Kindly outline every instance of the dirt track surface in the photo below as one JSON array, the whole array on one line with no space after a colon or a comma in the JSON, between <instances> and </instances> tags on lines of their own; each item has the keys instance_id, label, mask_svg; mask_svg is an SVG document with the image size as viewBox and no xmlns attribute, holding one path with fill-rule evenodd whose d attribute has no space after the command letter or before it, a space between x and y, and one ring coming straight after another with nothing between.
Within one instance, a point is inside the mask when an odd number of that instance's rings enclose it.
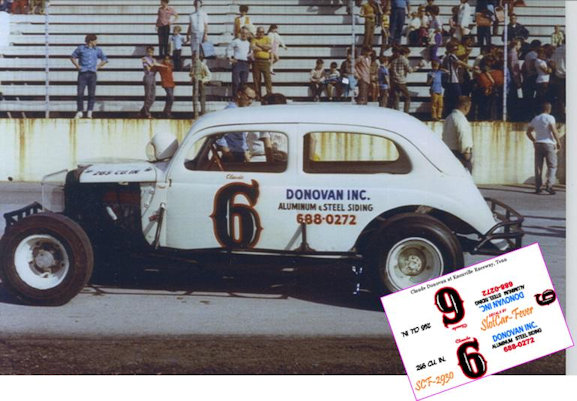
<instances>
[{"instance_id":1,"label":"dirt track surface","mask_svg":"<svg viewBox=\"0 0 577 401\"><path fill-rule=\"evenodd\" d=\"M379 374L405 374L404 368L393 340L378 338L337 338L325 337L307 338L235 337L221 337L200 337L178 338L173 337L86 339L57 338L41 339L10 338L0 341L0 374L107 374L111 375L154 374ZM559 353L510 370L505 374L564 374L564 353Z\"/></svg>"}]
</instances>

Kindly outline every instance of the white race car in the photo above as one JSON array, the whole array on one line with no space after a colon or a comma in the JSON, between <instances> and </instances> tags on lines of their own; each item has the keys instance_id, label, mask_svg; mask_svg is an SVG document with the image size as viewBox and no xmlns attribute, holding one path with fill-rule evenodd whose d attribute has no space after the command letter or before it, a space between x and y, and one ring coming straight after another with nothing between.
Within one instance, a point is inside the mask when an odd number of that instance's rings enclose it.
<instances>
[{"instance_id":1,"label":"white race car","mask_svg":"<svg viewBox=\"0 0 577 401\"><path fill-rule=\"evenodd\" d=\"M53 192L43 194L45 206L36 203L5 215L7 229L0 243L0 269L4 286L25 302L36 304L65 304L87 284L99 255L110 255L113 250L143 254L147 252L193 257L199 252L345 259L361 267L378 292L394 291L416 285L464 266L463 252L497 254L521 247L523 216L496 200L483 199L469 174L435 133L414 117L389 109L346 105L281 105L230 109L208 114L196 121L180 146L171 134L156 134L149 146L149 161L84 165L46 178L43 188L61 176L62 205L55 204Z\"/></svg>"}]
</instances>

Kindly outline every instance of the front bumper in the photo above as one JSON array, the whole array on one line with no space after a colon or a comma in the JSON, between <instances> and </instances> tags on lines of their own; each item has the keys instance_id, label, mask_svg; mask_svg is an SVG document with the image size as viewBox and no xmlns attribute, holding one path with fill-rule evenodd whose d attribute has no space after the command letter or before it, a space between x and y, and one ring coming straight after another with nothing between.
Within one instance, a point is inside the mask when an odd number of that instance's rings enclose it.
<instances>
[{"instance_id":1,"label":"front bumper","mask_svg":"<svg viewBox=\"0 0 577 401\"><path fill-rule=\"evenodd\" d=\"M485 198L486 201L493 215L499 222L477 240L472 243L469 252L472 254L498 255L518 249L522 247L522 239L525 233L522 229L522 225L524 217L508 205L492 198Z\"/></svg>"}]
</instances>

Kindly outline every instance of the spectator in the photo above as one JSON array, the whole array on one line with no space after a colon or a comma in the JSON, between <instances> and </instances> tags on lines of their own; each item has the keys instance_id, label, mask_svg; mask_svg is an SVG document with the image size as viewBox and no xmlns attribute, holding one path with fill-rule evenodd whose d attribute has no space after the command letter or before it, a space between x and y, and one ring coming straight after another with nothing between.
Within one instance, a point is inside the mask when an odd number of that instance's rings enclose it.
<instances>
[{"instance_id":1,"label":"spectator","mask_svg":"<svg viewBox=\"0 0 577 401\"><path fill-rule=\"evenodd\" d=\"M391 0L391 45L400 45L401 38L406 16L405 11L406 9L406 13L410 14L411 10L410 4L410 0Z\"/></svg>"},{"instance_id":2,"label":"spectator","mask_svg":"<svg viewBox=\"0 0 577 401\"><path fill-rule=\"evenodd\" d=\"M514 14L510 14L510 21L507 27L507 40L520 39L524 41L528 40L529 35L529 31L522 25L517 22L517 16Z\"/></svg>"},{"instance_id":3,"label":"spectator","mask_svg":"<svg viewBox=\"0 0 577 401\"><path fill-rule=\"evenodd\" d=\"M419 46L418 42L419 32L421 25L421 20L416 12L412 12L410 15L410 19L406 30L407 42L409 46Z\"/></svg>"},{"instance_id":4,"label":"spectator","mask_svg":"<svg viewBox=\"0 0 577 401\"><path fill-rule=\"evenodd\" d=\"M378 71L378 80L380 99L380 107L388 107L388 104L390 85L389 60L388 57L382 56L380 58L380 65Z\"/></svg>"},{"instance_id":5,"label":"spectator","mask_svg":"<svg viewBox=\"0 0 577 401\"><path fill-rule=\"evenodd\" d=\"M545 186L545 191L552 195L556 193L553 188L557 167L557 152L561 146L561 144L556 127L556 119L551 114L551 103L545 102L542 106L542 113L532 119L526 132L527 137L533 142L535 151L535 193L538 194L542 192L542 183L543 163L546 159L547 166L547 170ZM535 137L532 133L535 132Z\"/></svg>"},{"instance_id":6,"label":"spectator","mask_svg":"<svg viewBox=\"0 0 577 401\"><path fill-rule=\"evenodd\" d=\"M247 132L236 132L232 133L226 134L215 142L223 153L222 157L223 161L227 161L246 162L250 161L250 155L247 140ZM226 107L226 109L242 107L249 107L255 98L255 93L251 87L246 84L241 84L234 98L234 101L229 103Z\"/></svg>"},{"instance_id":7,"label":"spectator","mask_svg":"<svg viewBox=\"0 0 577 401\"><path fill-rule=\"evenodd\" d=\"M371 79L370 74L371 59L370 56L371 50L367 47L363 47L361 52L361 56L356 59L355 66L355 74L358 78L359 91L359 95L356 102L360 105L366 105L368 102L368 93Z\"/></svg>"},{"instance_id":8,"label":"spectator","mask_svg":"<svg viewBox=\"0 0 577 401\"><path fill-rule=\"evenodd\" d=\"M32 2L32 6L30 12L37 15L44 14L45 8L45 0L33 0Z\"/></svg>"},{"instance_id":9,"label":"spectator","mask_svg":"<svg viewBox=\"0 0 577 401\"><path fill-rule=\"evenodd\" d=\"M471 8L469 4L468 5L468 0L460 0L460 4L458 10L457 17L457 21L455 33L455 37L460 41L462 38L470 33L470 26L472 22L471 17Z\"/></svg>"},{"instance_id":10,"label":"spectator","mask_svg":"<svg viewBox=\"0 0 577 401\"><path fill-rule=\"evenodd\" d=\"M378 77L379 63L375 52L371 50L370 56L371 60L370 71L370 79L369 96L371 101L378 102L379 96L379 88Z\"/></svg>"},{"instance_id":11,"label":"spectator","mask_svg":"<svg viewBox=\"0 0 577 401\"><path fill-rule=\"evenodd\" d=\"M11 12L11 9L12 5L11 1L5 0L0 0L0 12L7 12L7 13Z\"/></svg>"},{"instance_id":12,"label":"spectator","mask_svg":"<svg viewBox=\"0 0 577 401\"><path fill-rule=\"evenodd\" d=\"M78 46L71 55L71 61L79 72L77 86L77 112L74 118L80 118L83 116L84 104L84 94L86 87L88 91L87 118L92 118L92 113L95 101L95 93L97 81L97 71L109 61L104 53L97 45L97 36L93 34L88 34L85 38L85 44Z\"/></svg>"},{"instance_id":13,"label":"spectator","mask_svg":"<svg viewBox=\"0 0 577 401\"><path fill-rule=\"evenodd\" d=\"M381 40L380 55L382 56L389 46L390 32L390 3L386 8L382 8L383 12L380 23L381 36Z\"/></svg>"},{"instance_id":14,"label":"spectator","mask_svg":"<svg viewBox=\"0 0 577 401\"><path fill-rule=\"evenodd\" d=\"M271 66L271 51L272 47L270 38L264 35L264 27L257 27L256 36L251 43L251 48L254 57L253 70L253 76L254 86L257 98L260 102L261 96L261 80L264 75L265 86L267 95L272 93Z\"/></svg>"},{"instance_id":15,"label":"spectator","mask_svg":"<svg viewBox=\"0 0 577 401\"><path fill-rule=\"evenodd\" d=\"M429 59L432 61L440 61L438 54L438 50L442 43L442 36L443 32L442 21L439 15L440 11L439 7L435 5L427 6L427 11L429 15L429 38L428 42L429 46Z\"/></svg>"},{"instance_id":16,"label":"spectator","mask_svg":"<svg viewBox=\"0 0 577 401\"><path fill-rule=\"evenodd\" d=\"M431 86L430 87L431 101L431 117L433 121L438 121L442 118L443 110L443 98L442 75L445 71L441 70L439 61L432 61L432 70L428 74L427 85Z\"/></svg>"},{"instance_id":17,"label":"spectator","mask_svg":"<svg viewBox=\"0 0 577 401\"><path fill-rule=\"evenodd\" d=\"M372 48L377 14L377 8L378 6L375 2L375 0L369 0L361 6L360 12L360 16L364 18L364 36L363 47L367 47Z\"/></svg>"},{"instance_id":18,"label":"spectator","mask_svg":"<svg viewBox=\"0 0 577 401\"><path fill-rule=\"evenodd\" d=\"M448 71L448 73L444 88L444 107L445 113L450 113L457 105L458 100L462 95L462 85L464 81L465 68L469 68L467 64L463 62L457 57L456 52L458 48L458 42L452 40L448 42L446 47L447 53L442 62L442 68Z\"/></svg>"},{"instance_id":19,"label":"spectator","mask_svg":"<svg viewBox=\"0 0 577 401\"><path fill-rule=\"evenodd\" d=\"M521 117L519 111L520 106L519 103L518 89L522 88L522 83L521 70L519 60L519 51L521 47L521 39L514 39L510 44L508 53L507 66L510 79L510 84L508 85L507 104L507 109L512 120L517 122Z\"/></svg>"},{"instance_id":20,"label":"spectator","mask_svg":"<svg viewBox=\"0 0 577 401\"><path fill-rule=\"evenodd\" d=\"M457 29L458 18L459 12L459 6L453 6L451 9L451 16L449 20L449 26L450 28L448 33L452 38L455 37Z\"/></svg>"},{"instance_id":21,"label":"spectator","mask_svg":"<svg viewBox=\"0 0 577 401\"><path fill-rule=\"evenodd\" d=\"M236 94L240 86L240 85L247 82L250 69L248 56L250 52L249 32L247 27L241 28L239 36L232 41L228 46L226 54L232 66L232 94Z\"/></svg>"},{"instance_id":22,"label":"spectator","mask_svg":"<svg viewBox=\"0 0 577 401\"><path fill-rule=\"evenodd\" d=\"M535 109L534 100L536 87L537 71L535 65L538 55L538 51L541 46L541 42L538 40L533 40L530 45L530 51L526 54L523 65L521 70L523 78L522 91L523 89L524 109L525 114L523 118L528 119Z\"/></svg>"},{"instance_id":23,"label":"spectator","mask_svg":"<svg viewBox=\"0 0 577 401\"><path fill-rule=\"evenodd\" d=\"M466 117L470 110L471 106L470 98L465 96L460 96L455 108L447 118L444 124L442 138L445 143L457 158L470 173L472 173L472 164L473 146L472 129L470 124Z\"/></svg>"},{"instance_id":24,"label":"spectator","mask_svg":"<svg viewBox=\"0 0 577 401\"><path fill-rule=\"evenodd\" d=\"M162 62L163 68L158 69L161 79L161 85L164 89L166 93L166 97L165 106L163 112L163 116L166 118L172 118L172 108L174 101L174 92L175 84L173 76L173 65L171 61L171 57L167 54Z\"/></svg>"},{"instance_id":25,"label":"spectator","mask_svg":"<svg viewBox=\"0 0 577 401\"><path fill-rule=\"evenodd\" d=\"M287 50L287 46L285 45L284 41L278 32L278 25L272 24L269 28L267 35L271 42L272 47L271 52L271 74L275 75L274 70L274 64L279 61L279 57L278 50L280 46L285 50Z\"/></svg>"},{"instance_id":26,"label":"spectator","mask_svg":"<svg viewBox=\"0 0 577 401\"><path fill-rule=\"evenodd\" d=\"M156 71L160 68L165 68L165 66L157 62L154 58L154 47L149 45L146 49L146 56L142 58L143 71L144 73L143 78L143 82L145 95L144 104L140 112L142 117L150 119L153 118L150 111L155 100L156 94Z\"/></svg>"},{"instance_id":27,"label":"spectator","mask_svg":"<svg viewBox=\"0 0 577 401\"><path fill-rule=\"evenodd\" d=\"M351 49L347 47L346 54L346 59L341 63L340 70L341 80L345 99L349 98L349 93L354 98L354 91L357 86L357 80L354 74L352 63Z\"/></svg>"},{"instance_id":28,"label":"spectator","mask_svg":"<svg viewBox=\"0 0 577 401\"><path fill-rule=\"evenodd\" d=\"M194 0L194 7L195 11L192 12L189 17L189 24L187 34L186 41L190 43L193 60L198 57L198 54L201 50L201 44L207 40L208 36L208 25L209 21L208 16L202 9L202 0Z\"/></svg>"},{"instance_id":29,"label":"spectator","mask_svg":"<svg viewBox=\"0 0 577 401\"><path fill-rule=\"evenodd\" d=\"M323 66L324 64L323 60L319 58L316 62L315 68L310 71L310 84L313 96L313 101L318 102L323 89L325 77L324 70Z\"/></svg>"},{"instance_id":30,"label":"spectator","mask_svg":"<svg viewBox=\"0 0 577 401\"><path fill-rule=\"evenodd\" d=\"M272 94L264 96L261 101L261 104L264 105L284 104L288 104L286 98L283 94L279 93L272 93Z\"/></svg>"},{"instance_id":31,"label":"spectator","mask_svg":"<svg viewBox=\"0 0 577 401\"><path fill-rule=\"evenodd\" d=\"M178 15L174 9L168 5L170 0L161 0L157 15L156 27L158 35L159 47L159 58L164 59L169 53L169 44L170 28L171 22L177 22Z\"/></svg>"},{"instance_id":32,"label":"spectator","mask_svg":"<svg viewBox=\"0 0 577 401\"><path fill-rule=\"evenodd\" d=\"M495 57L491 54L486 54L482 60L479 67L479 72L476 76L477 86L476 97L476 101L478 104L478 120L495 120L495 107L496 93L498 89L498 85L493 75L493 68L495 64Z\"/></svg>"},{"instance_id":33,"label":"spectator","mask_svg":"<svg viewBox=\"0 0 577 401\"><path fill-rule=\"evenodd\" d=\"M565 43L565 37L564 33L560 30L560 26L556 25L554 28L554 32L551 37L551 44L556 47L558 47Z\"/></svg>"},{"instance_id":34,"label":"spectator","mask_svg":"<svg viewBox=\"0 0 577 401\"><path fill-rule=\"evenodd\" d=\"M28 0L14 0L11 5L11 13L14 14L28 14Z\"/></svg>"},{"instance_id":35,"label":"spectator","mask_svg":"<svg viewBox=\"0 0 577 401\"><path fill-rule=\"evenodd\" d=\"M546 56L544 47L537 50L537 59L535 59L535 68L537 73L536 84L536 91L535 104L539 105L543 104L545 100L545 96L548 90L550 78L550 74L552 71L549 67Z\"/></svg>"},{"instance_id":36,"label":"spectator","mask_svg":"<svg viewBox=\"0 0 577 401\"><path fill-rule=\"evenodd\" d=\"M330 63L330 69L326 72L325 77L325 82L327 95L329 101L333 101L334 98L339 91L340 81L341 83L340 74L337 68L338 64L335 62Z\"/></svg>"},{"instance_id":37,"label":"spectator","mask_svg":"<svg viewBox=\"0 0 577 401\"><path fill-rule=\"evenodd\" d=\"M477 20L477 38L478 46L491 45L491 29L492 21L494 17L494 6L489 4L489 0L478 0L475 8L475 12ZM488 22L484 22L488 20Z\"/></svg>"},{"instance_id":38,"label":"spectator","mask_svg":"<svg viewBox=\"0 0 577 401\"><path fill-rule=\"evenodd\" d=\"M391 88L392 94L392 108L397 109L398 111L400 96L402 94L404 98L404 112L409 114L411 100L409 92L407 88L406 81L408 73L418 70L410 67L409 61L406 55L410 54L410 50L406 47L393 48L393 53L390 65Z\"/></svg>"},{"instance_id":39,"label":"spectator","mask_svg":"<svg viewBox=\"0 0 577 401\"><path fill-rule=\"evenodd\" d=\"M204 115L206 112L206 93L205 86L210 82L212 78L212 74L205 62L204 58L201 56L193 61L189 75L191 77L192 87L192 92L194 95L195 87L198 84L198 93L200 97L200 115ZM198 107L193 94L193 113L196 119Z\"/></svg>"},{"instance_id":40,"label":"spectator","mask_svg":"<svg viewBox=\"0 0 577 401\"><path fill-rule=\"evenodd\" d=\"M551 59L551 65L554 72L551 76L550 83L550 97L553 101L554 109L553 107L554 114L559 121L564 122L565 120L566 77L565 54L565 44L563 41L560 46L556 48Z\"/></svg>"},{"instance_id":41,"label":"spectator","mask_svg":"<svg viewBox=\"0 0 577 401\"><path fill-rule=\"evenodd\" d=\"M234 23L234 37L237 38L240 36L242 27L247 27L248 32L251 37L255 35L256 31L254 26L251 22L250 18L248 15L249 7L246 5L239 5L239 11L240 15L235 18Z\"/></svg>"},{"instance_id":42,"label":"spectator","mask_svg":"<svg viewBox=\"0 0 577 401\"><path fill-rule=\"evenodd\" d=\"M184 38L181 34L182 28L178 25L176 25L173 30L173 33L170 39L170 46L172 50L173 67L175 71L181 71L183 67L182 60L182 46Z\"/></svg>"}]
</instances>

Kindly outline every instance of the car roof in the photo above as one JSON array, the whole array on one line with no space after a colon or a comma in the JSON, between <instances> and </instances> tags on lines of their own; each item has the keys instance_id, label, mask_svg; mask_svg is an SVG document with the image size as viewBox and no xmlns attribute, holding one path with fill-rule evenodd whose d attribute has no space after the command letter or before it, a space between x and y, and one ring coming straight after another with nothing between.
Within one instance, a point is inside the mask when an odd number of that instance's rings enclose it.
<instances>
[{"instance_id":1,"label":"car roof","mask_svg":"<svg viewBox=\"0 0 577 401\"><path fill-rule=\"evenodd\" d=\"M230 108L207 114L200 119L195 126L195 130L221 125L239 124L296 123L327 124L338 124L368 126L385 129L403 134L414 132L415 128L428 129L421 121L407 114L391 109L381 107L340 104L326 104L294 105L279 105L255 106L240 108Z\"/></svg>"},{"instance_id":2,"label":"car roof","mask_svg":"<svg viewBox=\"0 0 577 401\"><path fill-rule=\"evenodd\" d=\"M259 124L332 124L353 125L384 129L398 134L414 144L423 155L442 171L450 171L455 167L454 158L439 136L421 121L410 115L393 109L364 105L337 104L321 103L322 104L277 105L255 106L241 108L233 107L206 114L194 123L191 131L195 132L207 128L230 125Z\"/></svg>"}]
</instances>

